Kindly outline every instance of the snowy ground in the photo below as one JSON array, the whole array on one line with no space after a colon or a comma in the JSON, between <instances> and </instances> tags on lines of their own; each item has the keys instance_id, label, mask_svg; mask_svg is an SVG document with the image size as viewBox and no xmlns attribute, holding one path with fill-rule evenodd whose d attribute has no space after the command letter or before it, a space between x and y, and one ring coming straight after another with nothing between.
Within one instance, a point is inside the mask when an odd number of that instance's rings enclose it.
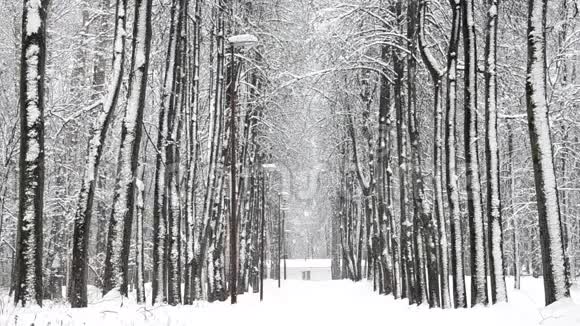
<instances>
[{"instance_id":1,"label":"snowy ground","mask_svg":"<svg viewBox=\"0 0 580 326\"><path fill-rule=\"evenodd\" d=\"M227 303L198 303L193 306L170 307L166 306L153 307L149 306L144 307L125 301L121 308L119 298L109 297L97 300L86 309L72 309L60 304L47 304L44 309L16 309L6 297L0 304L0 326L14 326L27 325L44 326L94 325L103 326L130 325L169 325L173 326L190 325L292 325L296 326L319 325L367 325L367 323L389 325L481 325L490 326L513 325L580 325L580 288L575 288L573 293L576 303L571 300L547 308L543 308L543 293L541 279L523 278L521 291L510 291L510 303L489 307L453 310L430 309L426 307L409 306L405 300L395 300L389 296L380 296L372 291L370 284L363 282L356 284L349 281L318 282L290 281L283 282L281 290L277 288L276 282L268 281L265 293L265 301L260 304L258 295L248 294L239 297L239 305L232 306Z\"/></svg>"}]
</instances>

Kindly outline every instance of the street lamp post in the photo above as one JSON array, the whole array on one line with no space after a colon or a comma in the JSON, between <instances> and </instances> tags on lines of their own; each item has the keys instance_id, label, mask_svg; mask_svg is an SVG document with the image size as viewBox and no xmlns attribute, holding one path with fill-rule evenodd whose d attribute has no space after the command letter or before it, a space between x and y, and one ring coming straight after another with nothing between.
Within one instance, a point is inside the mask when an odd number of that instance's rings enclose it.
<instances>
[{"instance_id":1,"label":"street lamp post","mask_svg":"<svg viewBox=\"0 0 580 326\"><path fill-rule=\"evenodd\" d=\"M306 257L311 259L314 257L311 254L312 243L310 233L309 231L306 231L307 249L306 247L307 252L306 253ZM309 210L305 210L304 213L304 217L305 217L308 222L311 215L311 213ZM306 229L309 230L309 228Z\"/></svg>"},{"instance_id":2,"label":"street lamp post","mask_svg":"<svg viewBox=\"0 0 580 326\"><path fill-rule=\"evenodd\" d=\"M284 213L282 221L283 247L283 257L284 261L283 262L284 280L286 281L287 277L287 268L286 263L287 257L286 238L285 218L285 214Z\"/></svg>"},{"instance_id":3,"label":"street lamp post","mask_svg":"<svg viewBox=\"0 0 580 326\"><path fill-rule=\"evenodd\" d=\"M260 237L261 238L260 257L260 301L263 301L263 291L264 269L264 263L265 239L265 234L264 230L265 218L265 180L266 176L264 171L262 171L262 178L261 207L261 214Z\"/></svg>"},{"instance_id":4,"label":"street lamp post","mask_svg":"<svg viewBox=\"0 0 580 326\"><path fill-rule=\"evenodd\" d=\"M235 53L236 48L250 47L257 42L257 37L246 34L233 36L229 38L231 56L230 69L230 82L229 86L230 106L230 133L231 163L230 180L231 183L230 204L230 290L231 304L237 304L238 258L237 252L238 248L238 227L237 222L236 183L237 179L236 174L236 129L235 125L236 117L236 86Z\"/></svg>"},{"instance_id":5,"label":"street lamp post","mask_svg":"<svg viewBox=\"0 0 580 326\"><path fill-rule=\"evenodd\" d=\"M282 204L282 198L285 198L288 194L284 192L279 192L279 205L278 228L278 283L278 287L281 288L281 277L282 269L281 271L282 255L282 243L286 244L285 243L285 214L288 208L286 202L284 202L284 207ZM286 257L284 256L284 278L286 281ZM286 254L286 250L284 247L284 255Z\"/></svg>"},{"instance_id":6,"label":"street lamp post","mask_svg":"<svg viewBox=\"0 0 580 326\"><path fill-rule=\"evenodd\" d=\"M265 234L264 230L265 224L265 204L266 198L265 194L266 190L266 186L267 170L276 170L276 165L272 163L262 164L262 188L261 201L262 199L261 208L261 231L260 264L260 300L263 301L263 282L264 278L265 244Z\"/></svg>"},{"instance_id":7,"label":"street lamp post","mask_svg":"<svg viewBox=\"0 0 580 326\"><path fill-rule=\"evenodd\" d=\"M282 287L281 286L281 272L280 268L281 264L281 236L282 238L281 229L282 212L281 201L282 195L280 192L278 195L279 199L278 220L278 255L277 272L278 284L278 288Z\"/></svg>"}]
</instances>

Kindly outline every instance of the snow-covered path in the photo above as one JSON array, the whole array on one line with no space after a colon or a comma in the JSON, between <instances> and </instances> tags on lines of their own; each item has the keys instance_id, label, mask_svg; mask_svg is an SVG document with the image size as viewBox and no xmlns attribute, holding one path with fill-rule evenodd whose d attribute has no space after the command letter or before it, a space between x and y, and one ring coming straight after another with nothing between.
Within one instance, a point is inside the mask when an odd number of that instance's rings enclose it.
<instances>
[{"instance_id":1,"label":"snow-covered path","mask_svg":"<svg viewBox=\"0 0 580 326\"><path fill-rule=\"evenodd\" d=\"M33 321L35 326L58 325L114 326L119 325L169 325L173 326L198 325L249 325L256 326L289 325L296 326L319 325L443 325L447 326L464 325L483 325L487 326L516 325L528 326L535 325L580 325L580 306L567 302L555 308L543 309L542 280L527 278L522 281L522 291L510 291L510 303L497 306L455 310L430 309L426 307L409 306L405 300L395 300L390 296L381 296L373 292L369 282L353 283L349 281L316 282L294 281L284 281L280 290L274 280L266 282L265 301L260 303L258 294L246 294L239 297L239 304L233 306L228 303L198 303L193 306L177 306L144 307L126 301L121 308L119 299L109 297L97 301L85 309L72 309L59 305L49 306L42 310L16 310L10 305L2 305L0 312L0 325L30 325Z\"/></svg>"},{"instance_id":2,"label":"snow-covered path","mask_svg":"<svg viewBox=\"0 0 580 326\"><path fill-rule=\"evenodd\" d=\"M541 290L541 281L533 279L525 280L523 290L511 294L511 303L492 307L482 307L454 310L430 309L425 306L409 306L407 300L394 300L392 296L381 296L372 292L371 284L364 282L356 284L349 281L313 282L287 281L280 290L275 283L270 283L269 293L262 305L255 305L256 298L245 296L239 306L232 308L234 315L249 321L254 315L258 322L257 325L271 325L272 319L279 318L283 325L371 325L382 324L405 325L484 325L488 326L511 325L530 325L549 324L552 312L543 308L543 298ZM555 325L580 325L580 319L576 319L577 324L571 324L567 321Z\"/></svg>"}]
</instances>

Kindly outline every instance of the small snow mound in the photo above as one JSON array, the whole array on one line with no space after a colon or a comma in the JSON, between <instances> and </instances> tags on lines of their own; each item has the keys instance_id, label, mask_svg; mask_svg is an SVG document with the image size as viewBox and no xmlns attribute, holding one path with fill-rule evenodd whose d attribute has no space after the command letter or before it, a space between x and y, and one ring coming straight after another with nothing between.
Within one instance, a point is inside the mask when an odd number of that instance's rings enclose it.
<instances>
[{"instance_id":1,"label":"small snow mound","mask_svg":"<svg viewBox=\"0 0 580 326\"><path fill-rule=\"evenodd\" d=\"M123 299L118 288L115 288L103 296L102 301L110 301Z\"/></svg>"},{"instance_id":2,"label":"small snow mound","mask_svg":"<svg viewBox=\"0 0 580 326\"><path fill-rule=\"evenodd\" d=\"M541 315L543 316L543 321L542 319L541 325L555 326L574 325L580 325L580 305L574 303L571 298L567 298L558 301L542 309Z\"/></svg>"},{"instance_id":3,"label":"small snow mound","mask_svg":"<svg viewBox=\"0 0 580 326\"><path fill-rule=\"evenodd\" d=\"M101 298L101 299L94 302L95 306L105 309L103 308L119 307L124 305L130 303L129 299L121 294L119 288L115 288L110 291Z\"/></svg>"},{"instance_id":4,"label":"small snow mound","mask_svg":"<svg viewBox=\"0 0 580 326\"><path fill-rule=\"evenodd\" d=\"M87 285L87 292L88 302L92 304L98 302L101 298L102 300L102 290L99 288L93 285Z\"/></svg>"}]
</instances>

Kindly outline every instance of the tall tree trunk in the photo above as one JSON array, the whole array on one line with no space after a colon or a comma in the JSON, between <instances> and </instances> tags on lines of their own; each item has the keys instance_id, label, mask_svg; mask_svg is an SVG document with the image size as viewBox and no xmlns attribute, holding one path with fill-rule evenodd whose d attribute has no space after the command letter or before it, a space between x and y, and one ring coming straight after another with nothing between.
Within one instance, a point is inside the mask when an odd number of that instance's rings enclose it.
<instances>
[{"instance_id":1,"label":"tall tree trunk","mask_svg":"<svg viewBox=\"0 0 580 326\"><path fill-rule=\"evenodd\" d=\"M486 140L485 144L486 150L487 176L487 207L490 274L492 303L507 301L507 296L504 271L503 244L503 233L500 186L500 170L498 136L497 131L498 127L497 106L497 72L496 68L497 58L497 29L499 0L488 0L486 39L485 55L486 59L485 80L486 102Z\"/></svg>"},{"instance_id":2,"label":"tall tree trunk","mask_svg":"<svg viewBox=\"0 0 580 326\"><path fill-rule=\"evenodd\" d=\"M181 37L183 21L184 0L175 0L174 7L174 13L173 40L170 51L172 65L166 68L173 71L168 81L171 88L165 90L170 92L165 94L167 115L166 159L166 194L168 207L167 212L167 273L167 300L170 305L177 305L181 300L180 259L180 236L179 228L181 220L181 208L179 195L180 165L179 150L182 102L181 104L182 88L181 78L182 56Z\"/></svg>"},{"instance_id":3,"label":"tall tree trunk","mask_svg":"<svg viewBox=\"0 0 580 326\"><path fill-rule=\"evenodd\" d=\"M361 88L360 95L363 105L361 133L366 141L366 147L363 152L368 153L368 167L369 165L368 179L364 174L362 166L359 159L359 153L354 124L353 111L349 116L349 133L351 137L353 156L356 167L355 167L357 179L364 199L362 201L363 208L360 213L364 213L364 224L365 236L363 240L366 245L366 277L370 280L372 267L374 265L376 257L373 256L373 250L371 236L371 231L373 227L371 222L374 220L373 213L374 212L371 197L371 193L373 192L375 183L374 178L374 143L371 132L368 126L370 118L371 105L373 98L373 92L370 83L370 71L364 71L361 80Z\"/></svg>"},{"instance_id":4,"label":"tall tree trunk","mask_svg":"<svg viewBox=\"0 0 580 326\"><path fill-rule=\"evenodd\" d=\"M122 125L120 148L112 211L109 223L109 231L107 245L107 254L105 266L103 293L106 293L115 288L119 288L121 295L128 296L128 263L134 208L135 182L136 172L138 164L146 90L151 42L151 0L135 0L135 20L133 28L132 57L131 73L129 79L129 86L125 114Z\"/></svg>"},{"instance_id":5,"label":"tall tree trunk","mask_svg":"<svg viewBox=\"0 0 580 326\"><path fill-rule=\"evenodd\" d=\"M168 233L168 221L169 177L173 172L174 166L169 164L167 155L171 153L168 148L170 128L171 114L175 104L176 75L179 33L178 24L178 0L173 0L171 7L171 19L169 35L169 40L165 64L164 80L161 105L159 112L159 120L157 142L156 170L153 215L153 264L152 297L153 304L167 301L168 287L166 278L168 254L167 249L170 241Z\"/></svg>"},{"instance_id":6,"label":"tall tree trunk","mask_svg":"<svg viewBox=\"0 0 580 326\"><path fill-rule=\"evenodd\" d=\"M184 304L192 304L195 297L195 257L195 239L194 238L197 233L197 212L196 207L197 191L196 187L198 175L199 145L199 62L200 54L201 0L196 0L192 33L193 41L192 46L188 48L188 56L190 57L189 78L189 85L191 85L189 92L189 127L188 166L186 188L185 194L186 198L186 204L185 221L187 244L185 259L186 265L186 270L184 275L185 281Z\"/></svg>"},{"instance_id":7,"label":"tall tree trunk","mask_svg":"<svg viewBox=\"0 0 580 326\"><path fill-rule=\"evenodd\" d=\"M528 121L536 188L536 195L541 239L542 259L546 305L570 296L569 285L562 235L562 228L558 195L556 182L546 94L546 12L547 0L528 0L528 52L526 92Z\"/></svg>"},{"instance_id":8,"label":"tall tree trunk","mask_svg":"<svg viewBox=\"0 0 580 326\"><path fill-rule=\"evenodd\" d=\"M443 141L442 124L443 120L442 95L442 83L445 72L443 67L441 67L433 55L427 44L425 37L425 18L427 11L427 4L425 0L421 0L420 4L419 15L419 46L423 60L430 73L434 86L433 90L434 94L433 105L434 121L433 179L434 195L434 212L432 225L437 226L438 230L433 230L433 232L438 232L438 241L433 246L437 246L439 274L439 279L434 278L430 278L430 284L439 282L441 289L441 304L443 308L451 308L451 301L449 291L449 265L445 215L444 215L442 163L443 156L442 153ZM430 301L434 304L433 295Z\"/></svg>"},{"instance_id":9,"label":"tall tree trunk","mask_svg":"<svg viewBox=\"0 0 580 326\"><path fill-rule=\"evenodd\" d=\"M378 199L379 246L377 249L380 256L383 277L382 280L385 294L389 294L394 293L395 298L399 296L396 292L394 284L399 281L393 276L392 245L392 233L394 230L390 229L390 221L392 217L390 198L390 154L390 130L391 100L390 83L386 76L388 72L386 68L382 71L380 80L379 125L379 142L377 150L377 177L378 185L377 189ZM381 57L386 61L389 53L391 53L389 46L383 46L381 50Z\"/></svg>"},{"instance_id":10,"label":"tall tree trunk","mask_svg":"<svg viewBox=\"0 0 580 326\"><path fill-rule=\"evenodd\" d=\"M236 48L230 43L231 59L228 71L228 90L226 98L226 102L229 107L229 137L228 144L223 146L229 149L230 186L229 209L229 256L230 262L229 277L230 299L232 304L237 304L237 289L239 273L239 255L238 213L237 215L238 206L237 202L239 198L237 188L238 183L237 172L238 161L237 156L238 148L236 123L237 124L236 108L237 96L236 83L238 71L236 65L234 52ZM224 156L228 155L224 152Z\"/></svg>"},{"instance_id":11,"label":"tall tree trunk","mask_svg":"<svg viewBox=\"0 0 580 326\"><path fill-rule=\"evenodd\" d=\"M447 84L446 119L445 137L446 175L447 193L450 216L451 236L451 259L453 279L453 298L455 308L467 308L464 265L461 216L459 198L458 179L456 162L457 152L456 126L457 104L457 57L458 53L461 27L461 0L453 0L451 3L453 16L452 21L452 26L447 57L447 71L448 75Z\"/></svg>"},{"instance_id":12,"label":"tall tree trunk","mask_svg":"<svg viewBox=\"0 0 580 326\"><path fill-rule=\"evenodd\" d=\"M340 215L332 215L331 218L331 276L332 280L337 280L341 279L341 241L340 243L341 235L341 231Z\"/></svg>"},{"instance_id":13,"label":"tall tree trunk","mask_svg":"<svg viewBox=\"0 0 580 326\"><path fill-rule=\"evenodd\" d=\"M508 145L509 167L509 171L510 177L509 182L510 188L511 220L511 227L513 230L512 238L513 252L514 288L519 290L520 288L521 265L520 264L519 235L519 224L517 221L517 216L515 207L516 203L515 197L516 191L514 162L514 158L513 131L512 123L510 121L507 125L508 131Z\"/></svg>"},{"instance_id":14,"label":"tall tree trunk","mask_svg":"<svg viewBox=\"0 0 580 326\"><path fill-rule=\"evenodd\" d=\"M572 231L572 223L569 218L569 209L571 196L564 190L559 190L562 222L563 242L565 254L565 262L568 266L567 273L570 281L575 277L574 264L575 260L574 253L574 238ZM564 22L559 29L557 43L558 48L567 48L570 35L570 28L574 26L571 22L577 18L578 6L573 0L562 0L559 5L560 19ZM576 70L576 66L569 62L564 55L563 60L557 60L556 63L558 73L557 74L560 78L560 88L565 89L570 86L570 81L575 80ZM562 183L565 184L568 180L567 157L566 153L570 150L569 147L570 127L566 126L564 121L561 126L562 134L562 144L560 164L561 164L560 173L562 176ZM577 108L569 104L562 108L565 111L574 110ZM570 16L570 7L572 7L573 17Z\"/></svg>"},{"instance_id":15,"label":"tall tree trunk","mask_svg":"<svg viewBox=\"0 0 580 326\"><path fill-rule=\"evenodd\" d=\"M462 5L462 10L465 70L464 75L464 145L465 151L467 203L470 233L471 252L470 256L471 276L471 306L488 303L488 297L486 263L486 248L484 230L479 163L478 144L477 89L477 56L474 11L474 0L463 0Z\"/></svg>"},{"instance_id":16,"label":"tall tree trunk","mask_svg":"<svg viewBox=\"0 0 580 326\"><path fill-rule=\"evenodd\" d=\"M409 298L409 304L414 303L415 275L413 264L412 233L412 223L408 209L409 204L408 183L407 179L409 162L408 158L407 129L406 117L402 95L404 71L404 62L401 51L393 47L393 63L395 75L394 82L394 103L396 114L397 133L399 177L400 222L401 220L400 233L402 276L402 298ZM402 29L402 10L403 0L398 0L394 7L399 29Z\"/></svg>"},{"instance_id":17,"label":"tall tree trunk","mask_svg":"<svg viewBox=\"0 0 580 326\"><path fill-rule=\"evenodd\" d=\"M436 242L436 222L431 226L431 212L426 200L422 172L421 142L416 109L417 98L416 85L417 47L418 1L411 1L408 5L408 21L407 34L409 54L407 58L407 74L408 120L411 154L413 202L414 219L413 226L413 232L415 248L416 280L416 298L418 305L427 302L429 298L428 291L434 296L431 306L439 305L439 289L438 282L433 281L438 278L438 271L436 251L434 246ZM435 279L431 282L427 282L427 276ZM427 261L422 258L427 256Z\"/></svg>"},{"instance_id":18,"label":"tall tree trunk","mask_svg":"<svg viewBox=\"0 0 580 326\"><path fill-rule=\"evenodd\" d=\"M108 207L103 200L99 200L97 204L97 226L96 245L96 254L99 260L100 261L104 261L104 258L106 250L107 224L108 221L107 214ZM97 189L106 189L106 186L108 177L108 173L104 171L98 177L98 182ZM99 288L103 287L102 286L102 279L97 283ZM101 273L98 275L101 276L102 274L102 268L100 268Z\"/></svg>"},{"instance_id":19,"label":"tall tree trunk","mask_svg":"<svg viewBox=\"0 0 580 326\"><path fill-rule=\"evenodd\" d=\"M136 197L136 231L135 254L136 276L135 283L136 297L137 303L142 304L146 303L144 275L145 266L144 261L144 243L143 230L144 214L145 186L144 182L145 170L143 164L141 175L136 181L137 192Z\"/></svg>"},{"instance_id":20,"label":"tall tree trunk","mask_svg":"<svg viewBox=\"0 0 580 326\"><path fill-rule=\"evenodd\" d=\"M96 100L105 95L103 93L106 89L106 80L107 52L109 51L110 41L106 35L110 28L108 15L110 11L110 4L111 0L100 0L100 8L101 12L98 18L98 32L99 34L97 43L95 56L93 62L93 78L92 82L93 90L92 100ZM117 29L118 18L115 21L115 34ZM116 8L115 18L119 16ZM125 7L125 11L126 13L126 5Z\"/></svg>"},{"instance_id":21,"label":"tall tree trunk","mask_svg":"<svg viewBox=\"0 0 580 326\"><path fill-rule=\"evenodd\" d=\"M212 66L214 61L214 53L213 48L215 43L217 58L216 62L215 75L210 78L210 110L209 133L210 140L208 144L209 159L203 208L202 223L199 234L199 244L195 253L196 260L200 267L197 270L196 282L201 280L202 266L206 265L206 258L212 255L207 255L207 251L210 244L211 234L216 230L212 225L214 203L217 190L218 178L218 163L219 159L222 134L222 100L224 81L224 72L225 42L224 37L225 27L224 22L225 8L220 6L214 14L216 16L212 38L212 43L210 51L210 61Z\"/></svg>"},{"instance_id":22,"label":"tall tree trunk","mask_svg":"<svg viewBox=\"0 0 580 326\"><path fill-rule=\"evenodd\" d=\"M192 95L192 106L196 113L194 126L198 136L199 134L199 118L200 76L200 62L201 52L200 48L201 40L202 12L203 0L196 0L195 22L194 29L194 51L193 62L194 68L193 79L191 95ZM194 301L199 293L198 289L202 285L194 281L200 281L196 277L196 269L199 265L199 261L196 260L196 248L199 247L199 237L195 237L193 242L194 246L192 253L192 287L193 297ZM201 220L197 215L197 208L194 215L195 220L192 232L192 236L194 237L199 234ZM200 142L199 137L197 137L195 147L195 156L197 161L200 154ZM194 193L196 199L198 194ZM196 173L196 180L197 178L197 171Z\"/></svg>"},{"instance_id":23,"label":"tall tree trunk","mask_svg":"<svg viewBox=\"0 0 580 326\"><path fill-rule=\"evenodd\" d=\"M92 99L97 100L105 95L107 86L106 69L109 60L106 53L113 44L106 35L110 28L109 19L110 7L110 0L102 0L101 5L102 11L99 24L99 31L100 35L94 60L93 79L93 90ZM103 198L99 197L95 191L95 196L97 196L96 205L96 209L93 209L93 214L96 218L97 229L96 234L95 259L98 264L96 271L97 278L95 284L98 288L102 288L102 278L103 264L106 248L107 224L108 220L107 215L108 206ZM106 189L106 183L108 179L108 171L101 171L97 177L97 189Z\"/></svg>"},{"instance_id":24,"label":"tall tree trunk","mask_svg":"<svg viewBox=\"0 0 580 326\"><path fill-rule=\"evenodd\" d=\"M153 250L152 295L152 304L166 302L166 283L164 277L164 273L166 269L165 259L166 257L166 215L165 174L166 164L164 146L167 126L166 112L162 105L159 112L159 118L156 161L153 210Z\"/></svg>"},{"instance_id":25,"label":"tall tree trunk","mask_svg":"<svg viewBox=\"0 0 580 326\"><path fill-rule=\"evenodd\" d=\"M22 19L22 43L20 72L20 145L19 182L19 207L17 229L17 240L14 287L15 291L15 304L27 305L35 303L42 307L43 291L42 277L43 231L44 159L44 91L46 52L46 20L49 1L45 0L38 1L24 0L24 7Z\"/></svg>"},{"instance_id":26,"label":"tall tree trunk","mask_svg":"<svg viewBox=\"0 0 580 326\"><path fill-rule=\"evenodd\" d=\"M99 167L108 129L116 106L122 82L125 51L125 40L126 14L127 4L126 0L117 0L116 4L114 44L113 53L113 72L107 93L101 104L101 109L90 134L88 145L88 153L82 179L74 222L74 228L71 275L69 288L71 291L68 296L72 307L87 307L88 247L93 204Z\"/></svg>"}]
</instances>

